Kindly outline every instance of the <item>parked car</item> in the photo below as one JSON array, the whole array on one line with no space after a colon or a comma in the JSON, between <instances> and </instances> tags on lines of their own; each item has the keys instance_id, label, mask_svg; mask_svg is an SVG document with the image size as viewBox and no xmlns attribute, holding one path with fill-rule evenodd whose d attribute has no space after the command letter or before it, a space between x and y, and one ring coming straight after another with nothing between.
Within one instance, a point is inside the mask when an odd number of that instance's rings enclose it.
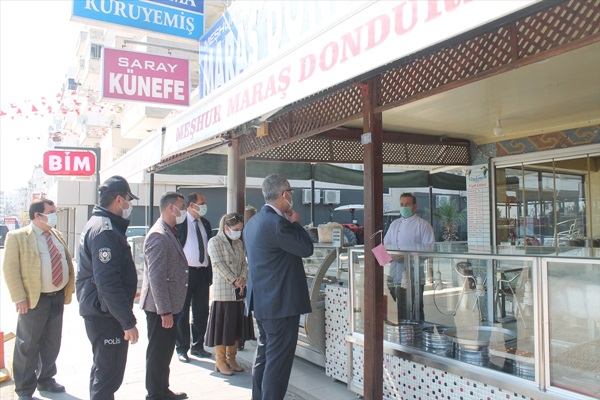
<instances>
[{"instance_id":1,"label":"parked car","mask_svg":"<svg viewBox=\"0 0 600 400\"><path fill-rule=\"evenodd\" d=\"M0 224L0 247L4 248L4 245L7 233L9 232L9 230L8 226L4 224Z\"/></svg>"},{"instance_id":2,"label":"parked car","mask_svg":"<svg viewBox=\"0 0 600 400\"><path fill-rule=\"evenodd\" d=\"M127 237L144 236L146 235L150 227L146 226L130 226L127 228L126 235Z\"/></svg>"}]
</instances>

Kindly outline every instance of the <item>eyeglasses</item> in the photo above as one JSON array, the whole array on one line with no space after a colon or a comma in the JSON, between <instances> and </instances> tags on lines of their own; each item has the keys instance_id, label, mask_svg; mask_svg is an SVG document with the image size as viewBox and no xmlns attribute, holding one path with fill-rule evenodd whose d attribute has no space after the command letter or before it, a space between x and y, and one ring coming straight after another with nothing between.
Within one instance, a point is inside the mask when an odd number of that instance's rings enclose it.
<instances>
[{"instance_id":1,"label":"eyeglasses","mask_svg":"<svg viewBox=\"0 0 600 400\"><path fill-rule=\"evenodd\" d=\"M285 192L288 192L292 194L294 193L294 189L286 189Z\"/></svg>"}]
</instances>

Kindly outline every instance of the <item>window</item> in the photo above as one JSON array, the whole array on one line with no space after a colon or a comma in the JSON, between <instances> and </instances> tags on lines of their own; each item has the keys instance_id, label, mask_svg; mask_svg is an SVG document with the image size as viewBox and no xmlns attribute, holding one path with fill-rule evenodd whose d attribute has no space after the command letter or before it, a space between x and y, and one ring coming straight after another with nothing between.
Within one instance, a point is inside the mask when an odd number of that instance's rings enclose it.
<instances>
[{"instance_id":1,"label":"window","mask_svg":"<svg viewBox=\"0 0 600 400\"><path fill-rule=\"evenodd\" d=\"M93 59L99 59L101 58L102 48L103 46L100 44L93 44L92 42L90 52L90 58Z\"/></svg>"},{"instance_id":2,"label":"window","mask_svg":"<svg viewBox=\"0 0 600 400\"><path fill-rule=\"evenodd\" d=\"M587 157L564 160L525 164L496 169L495 179L496 183L496 244L503 244L557 246L576 246L598 228L593 226L598 211L589 200L598 195L600 173L589 167ZM596 165L597 157L590 157L589 165Z\"/></svg>"}]
</instances>

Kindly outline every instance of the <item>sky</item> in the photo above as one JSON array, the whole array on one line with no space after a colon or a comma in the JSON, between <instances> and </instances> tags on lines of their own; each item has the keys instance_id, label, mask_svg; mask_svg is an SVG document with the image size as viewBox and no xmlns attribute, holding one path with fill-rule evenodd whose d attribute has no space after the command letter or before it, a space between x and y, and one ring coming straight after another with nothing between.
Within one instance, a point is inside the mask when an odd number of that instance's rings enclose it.
<instances>
[{"instance_id":1,"label":"sky","mask_svg":"<svg viewBox=\"0 0 600 400\"><path fill-rule=\"evenodd\" d=\"M10 104L30 107L30 101L39 104L42 98L53 99L60 91L69 67L76 66L77 59L75 55L78 34L83 28L83 24L70 21L72 0L0 0L0 110L4 111L10 108ZM27 118L16 116L12 119L10 115L0 117L0 191L10 191L26 186L35 166L43 163L43 154L48 144L48 128L52 123L52 118L31 115Z\"/></svg>"}]
</instances>

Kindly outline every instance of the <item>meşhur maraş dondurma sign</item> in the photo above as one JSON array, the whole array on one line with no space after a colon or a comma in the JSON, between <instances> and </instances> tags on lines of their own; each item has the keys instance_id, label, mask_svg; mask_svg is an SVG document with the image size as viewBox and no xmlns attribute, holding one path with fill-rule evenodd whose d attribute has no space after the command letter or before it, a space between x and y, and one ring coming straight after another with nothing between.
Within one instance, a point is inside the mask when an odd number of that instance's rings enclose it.
<instances>
[{"instance_id":1,"label":"me\u015fhur mara\u015f dondurma sign","mask_svg":"<svg viewBox=\"0 0 600 400\"><path fill-rule=\"evenodd\" d=\"M198 41L204 31L204 0L73 0L73 20L83 19L130 27Z\"/></svg>"},{"instance_id":2,"label":"me\u015fhur mara\u015f dondurma sign","mask_svg":"<svg viewBox=\"0 0 600 400\"><path fill-rule=\"evenodd\" d=\"M280 55L288 48L299 43L310 35L318 34L320 30L348 17L355 10L363 7L371 1L357 0L348 0L258 1L245 0L234 2L220 19L200 38L200 64L199 95L201 99L243 72L250 69L260 62L276 55Z\"/></svg>"},{"instance_id":3,"label":"me\u015fhur mara\u015f dondurma sign","mask_svg":"<svg viewBox=\"0 0 600 400\"><path fill-rule=\"evenodd\" d=\"M219 87L215 88L188 111L168 121L164 140L163 157L194 146L219 134L249 121L264 117L285 106L330 87L356 77L445 40L529 6L541 0L458 0L454 1L436 0L382 1L356 2L362 4L341 18L332 18L332 23L304 36L299 42L281 49L247 70L239 69L231 80ZM229 58L238 56L231 52L239 48L243 55L254 57L254 52L266 47L255 42L258 37L241 29L222 45L221 58L215 60L214 70L223 72L233 68ZM231 44L237 42L239 46L231 48Z\"/></svg>"}]
</instances>

